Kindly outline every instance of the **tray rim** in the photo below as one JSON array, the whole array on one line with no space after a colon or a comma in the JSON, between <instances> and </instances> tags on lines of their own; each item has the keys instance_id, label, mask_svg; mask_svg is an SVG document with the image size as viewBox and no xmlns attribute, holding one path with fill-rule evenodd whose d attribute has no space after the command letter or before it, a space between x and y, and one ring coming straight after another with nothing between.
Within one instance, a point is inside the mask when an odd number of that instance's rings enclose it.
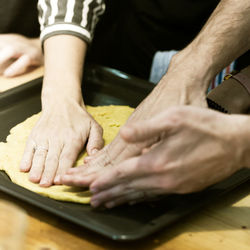
<instances>
[{"instance_id":1,"label":"tray rim","mask_svg":"<svg viewBox=\"0 0 250 250\"><path fill-rule=\"evenodd\" d=\"M166 226L163 218L166 217L166 213L160 216L155 220L158 223L156 229L152 224L151 231L149 228L145 234L144 230L143 230L135 235L131 234L110 235L105 231L99 230L87 224L83 224L79 223L75 217L73 220L71 216L65 217L65 214L59 210L55 210L44 203L43 205L42 201L38 206L34 200L30 199L24 195L18 196L19 193L9 189L5 187L11 185L16 185L17 190L26 191L23 193L30 193L31 196L33 196L44 199L49 199L53 203L64 203L61 201L56 201L47 197L44 197L38 194L26 189L11 182L5 186L1 184L5 182L5 184L9 181L5 180L4 182L0 181L0 191L4 192L21 200L46 211L49 212L78 225L100 234L110 239L118 241L132 241L141 239L148 236L153 233L158 231L162 228ZM7 91L0 93L0 105L3 99L8 105L8 98L16 96L18 100L18 93L27 91L34 88L40 88L41 86L42 77L40 77L30 81L25 84L16 87ZM216 197L214 199L218 198L225 193L229 192L229 191L250 179L250 170L243 170L238 173L234 174L239 175L242 179L241 183L235 184L230 190L226 190ZM210 203L209 198L207 200L198 206L198 204L191 212L190 210L181 216L173 219L171 223L167 223L169 225L189 214L193 211L199 209L203 206ZM219 187L228 179L223 182L215 185L213 187ZM229 179L234 177L233 174ZM4 105L0 108L4 109Z\"/></svg>"}]
</instances>

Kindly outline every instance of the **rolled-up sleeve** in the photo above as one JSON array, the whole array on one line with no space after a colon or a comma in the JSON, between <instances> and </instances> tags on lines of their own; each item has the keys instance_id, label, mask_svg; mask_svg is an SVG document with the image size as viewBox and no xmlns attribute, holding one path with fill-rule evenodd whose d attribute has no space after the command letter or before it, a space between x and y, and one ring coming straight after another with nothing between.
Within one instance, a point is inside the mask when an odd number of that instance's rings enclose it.
<instances>
[{"instance_id":1,"label":"rolled-up sleeve","mask_svg":"<svg viewBox=\"0 0 250 250\"><path fill-rule=\"evenodd\" d=\"M97 23L100 15L105 11L105 7L104 0L39 0L38 3L39 18L39 22L41 27L41 33L40 37L42 42L43 42L48 38L55 35L64 34L68 34L76 36L82 39L88 43L91 42L96 23Z\"/></svg>"}]
</instances>

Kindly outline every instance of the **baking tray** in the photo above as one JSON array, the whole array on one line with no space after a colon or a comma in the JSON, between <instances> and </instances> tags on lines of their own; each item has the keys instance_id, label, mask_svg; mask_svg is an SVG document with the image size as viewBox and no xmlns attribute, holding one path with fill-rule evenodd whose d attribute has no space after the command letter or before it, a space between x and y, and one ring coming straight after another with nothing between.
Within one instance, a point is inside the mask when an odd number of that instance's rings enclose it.
<instances>
[{"instance_id":1,"label":"baking tray","mask_svg":"<svg viewBox=\"0 0 250 250\"><path fill-rule=\"evenodd\" d=\"M217 198L250 179L250 171L245 169L238 172L226 180L211 187L201 192L187 195L171 195L163 197L156 201L147 202L131 206L126 205L109 210L101 209L94 209L87 205L77 204L66 202L57 201L37 194L23 188L11 182L6 173L0 172L0 191L1 191L69 221L73 223L93 231L114 240L125 241L130 241L140 239L149 235L169 225L203 206L209 204ZM94 66L88 66L85 71L83 83L83 91L85 98L87 104L95 105L122 104L133 106L135 107L152 89L154 85L112 69ZM29 116L40 111L41 107L40 96L42 77L21 86L0 94L0 140L4 141L9 132L10 128L19 123Z\"/></svg>"}]
</instances>

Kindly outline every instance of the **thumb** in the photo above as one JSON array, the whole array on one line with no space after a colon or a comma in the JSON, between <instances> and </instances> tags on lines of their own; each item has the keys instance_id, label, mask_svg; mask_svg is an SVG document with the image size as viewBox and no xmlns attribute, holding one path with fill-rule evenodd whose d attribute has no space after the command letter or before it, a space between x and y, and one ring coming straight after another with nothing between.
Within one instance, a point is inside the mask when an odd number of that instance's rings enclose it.
<instances>
[{"instance_id":1,"label":"thumb","mask_svg":"<svg viewBox=\"0 0 250 250\"><path fill-rule=\"evenodd\" d=\"M103 147L104 143L103 137L103 132L102 128L98 125L96 124L92 124L90 131L90 132L87 145L86 147L88 155L92 155L96 153Z\"/></svg>"},{"instance_id":2,"label":"thumb","mask_svg":"<svg viewBox=\"0 0 250 250\"><path fill-rule=\"evenodd\" d=\"M32 63L30 57L27 55L23 55L20 57L13 63L4 71L4 76L9 77L11 77L19 75L25 73L29 67L30 66L32 66Z\"/></svg>"}]
</instances>

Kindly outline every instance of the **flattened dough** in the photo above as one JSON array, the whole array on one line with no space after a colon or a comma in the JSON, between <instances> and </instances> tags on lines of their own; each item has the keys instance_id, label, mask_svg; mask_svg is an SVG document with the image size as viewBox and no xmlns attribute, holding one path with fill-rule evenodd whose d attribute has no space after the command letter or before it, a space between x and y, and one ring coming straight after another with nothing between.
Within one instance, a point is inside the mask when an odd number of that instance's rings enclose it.
<instances>
[{"instance_id":1,"label":"flattened dough","mask_svg":"<svg viewBox=\"0 0 250 250\"><path fill-rule=\"evenodd\" d=\"M11 129L6 143L0 141L0 169L5 171L13 182L29 190L54 199L59 200L81 203L90 203L90 192L76 187L71 187L60 185L55 185L48 188L43 188L38 185L33 183L28 180L28 173L19 172L19 164L23 154L26 141L32 129L40 115L40 113L30 117L23 122L17 125ZM133 111L133 109L127 106L114 106L104 106L94 107L88 106L87 109L97 122L103 127L104 131L103 138L104 136L105 145L111 142L118 132L121 125L123 125ZM82 153L78 159L75 166L83 165L83 159L86 153Z\"/></svg>"}]
</instances>

